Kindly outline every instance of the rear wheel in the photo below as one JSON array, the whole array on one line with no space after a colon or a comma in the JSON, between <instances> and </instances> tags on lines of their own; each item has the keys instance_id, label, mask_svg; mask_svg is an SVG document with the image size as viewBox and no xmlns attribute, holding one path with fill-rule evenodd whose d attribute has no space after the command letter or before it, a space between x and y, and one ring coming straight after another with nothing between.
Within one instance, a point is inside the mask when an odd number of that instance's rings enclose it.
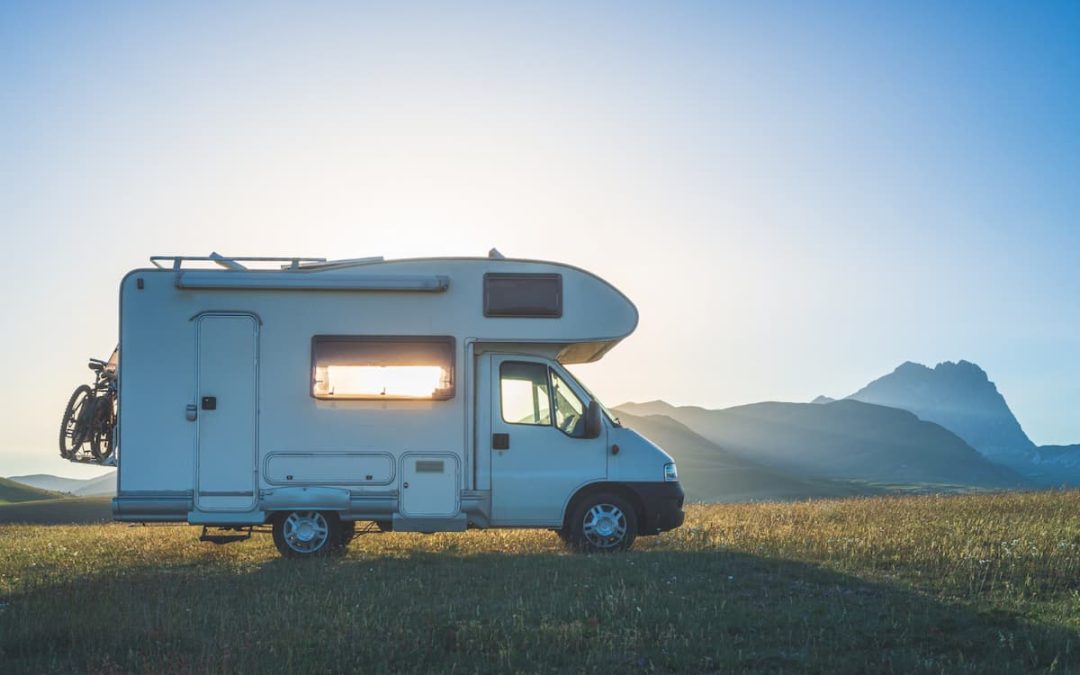
<instances>
[{"instance_id":1,"label":"rear wheel","mask_svg":"<svg viewBox=\"0 0 1080 675\"><path fill-rule=\"evenodd\" d=\"M89 418L93 407L93 392L90 386L84 385L79 385L72 394L66 407L61 425L59 438L60 454L63 459L72 459L77 453L81 447L89 438L91 427Z\"/></svg>"},{"instance_id":2,"label":"rear wheel","mask_svg":"<svg viewBox=\"0 0 1080 675\"><path fill-rule=\"evenodd\" d=\"M611 493L598 493L587 497L575 509L565 534L559 533L571 546L581 551L593 553L618 551L628 549L636 538L638 525L636 514L631 504L621 496Z\"/></svg>"},{"instance_id":3,"label":"rear wheel","mask_svg":"<svg viewBox=\"0 0 1080 675\"><path fill-rule=\"evenodd\" d=\"M272 528L274 544L284 557L300 558L321 556L341 549L343 544L341 523L336 512L304 511L293 511L280 513L273 519Z\"/></svg>"},{"instance_id":4,"label":"rear wheel","mask_svg":"<svg viewBox=\"0 0 1080 675\"><path fill-rule=\"evenodd\" d=\"M115 399L110 396L100 396L93 401L94 405L92 430L90 434L90 450L95 459L104 460L111 456L114 449Z\"/></svg>"}]
</instances>

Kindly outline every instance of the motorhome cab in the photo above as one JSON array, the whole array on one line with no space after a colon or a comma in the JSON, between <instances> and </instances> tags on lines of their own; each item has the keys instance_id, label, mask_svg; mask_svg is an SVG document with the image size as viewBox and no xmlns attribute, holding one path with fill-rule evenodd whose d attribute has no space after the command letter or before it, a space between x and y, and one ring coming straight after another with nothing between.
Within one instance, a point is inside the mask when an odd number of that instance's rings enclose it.
<instances>
[{"instance_id":1,"label":"motorhome cab","mask_svg":"<svg viewBox=\"0 0 1080 675\"><path fill-rule=\"evenodd\" d=\"M672 457L636 433L620 425L565 366L595 361L633 331L639 319L634 305L609 283L581 269L556 263L503 258L493 251L492 257L397 260L356 260L154 257L155 267L129 272L121 282L118 444L118 494L112 506L117 521L173 521L239 530L270 523L277 548L286 556L309 556L340 548L352 538L357 521L377 523L380 530L434 532L496 527L548 528L578 550L624 550L639 535L652 535L681 525L683 496Z\"/></svg>"}]
</instances>

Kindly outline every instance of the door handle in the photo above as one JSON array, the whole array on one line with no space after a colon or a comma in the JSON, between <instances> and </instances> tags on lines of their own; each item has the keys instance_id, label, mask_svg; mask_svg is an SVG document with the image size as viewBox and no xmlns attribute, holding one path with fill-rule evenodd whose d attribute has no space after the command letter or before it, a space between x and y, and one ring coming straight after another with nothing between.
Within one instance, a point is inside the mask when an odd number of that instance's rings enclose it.
<instances>
[{"instance_id":1,"label":"door handle","mask_svg":"<svg viewBox=\"0 0 1080 675\"><path fill-rule=\"evenodd\" d=\"M508 433L494 433L492 437L492 448L496 450L508 450L510 447L510 438Z\"/></svg>"},{"instance_id":2,"label":"door handle","mask_svg":"<svg viewBox=\"0 0 1080 675\"><path fill-rule=\"evenodd\" d=\"M197 419L197 406L194 404L188 404L185 409L185 417L187 421L192 422Z\"/></svg>"}]
</instances>

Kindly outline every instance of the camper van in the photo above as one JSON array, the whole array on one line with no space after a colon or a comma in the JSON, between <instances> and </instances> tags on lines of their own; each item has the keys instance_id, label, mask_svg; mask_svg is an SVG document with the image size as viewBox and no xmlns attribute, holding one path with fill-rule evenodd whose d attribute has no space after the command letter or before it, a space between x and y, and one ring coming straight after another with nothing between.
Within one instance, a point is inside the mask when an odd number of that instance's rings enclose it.
<instances>
[{"instance_id":1,"label":"camper van","mask_svg":"<svg viewBox=\"0 0 1080 675\"><path fill-rule=\"evenodd\" d=\"M653 535L682 525L684 496L673 460L663 450L621 424L566 367L598 360L636 328L639 313L627 297L595 274L559 263L505 258L494 251L487 258L380 259L349 260L155 256L152 267L131 271L121 281L119 358L116 370L118 405L115 433L118 492L112 506L116 520L128 522L185 522L201 526L206 540L221 542L269 528L279 552L288 557L313 556L341 549L352 539L358 522L373 531L452 532L475 528L546 528L582 552L628 549L637 536Z\"/></svg>"}]
</instances>

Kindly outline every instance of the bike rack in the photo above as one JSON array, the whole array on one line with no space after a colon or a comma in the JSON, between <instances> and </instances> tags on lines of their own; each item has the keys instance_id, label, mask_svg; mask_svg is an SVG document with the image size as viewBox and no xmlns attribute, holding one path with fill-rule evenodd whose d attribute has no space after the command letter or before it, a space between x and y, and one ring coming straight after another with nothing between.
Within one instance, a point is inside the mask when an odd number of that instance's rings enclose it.
<instances>
[{"instance_id":1,"label":"bike rack","mask_svg":"<svg viewBox=\"0 0 1080 675\"><path fill-rule=\"evenodd\" d=\"M81 451L74 456L68 459L69 462L95 465L100 466L113 467L117 467L117 450L115 450L107 457L103 459L96 458L91 454L89 450Z\"/></svg>"}]
</instances>

